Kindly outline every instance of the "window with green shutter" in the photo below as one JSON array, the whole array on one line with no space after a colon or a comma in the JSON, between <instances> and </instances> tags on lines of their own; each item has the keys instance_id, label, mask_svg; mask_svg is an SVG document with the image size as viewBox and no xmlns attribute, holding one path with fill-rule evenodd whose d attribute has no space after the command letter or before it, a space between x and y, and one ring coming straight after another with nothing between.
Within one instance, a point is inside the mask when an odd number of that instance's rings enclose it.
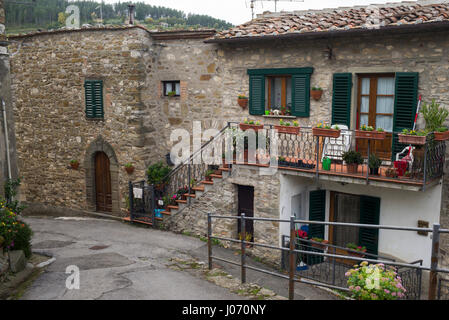
<instances>
[{"instance_id":1,"label":"window with green shutter","mask_svg":"<svg viewBox=\"0 0 449 320\"><path fill-rule=\"evenodd\" d=\"M352 84L352 73L337 73L333 75L333 87L332 110L332 124L346 125L350 128L351 112L351 106Z\"/></svg>"},{"instance_id":2,"label":"window with green shutter","mask_svg":"<svg viewBox=\"0 0 449 320\"><path fill-rule=\"evenodd\" d=\"M103 97L103 80L85 80L84 86L85 90L85 109L86 117L94 119L100 119L104 118Z\"/></svg>"},{"instance_id":3,"label":"window with green shutter","mask_svg":"<svg viewBox=\"0 0 449 320\"><path fill-rule=\"evenodd\" d=\"M366 224L379 225L380 219L380 198L365 196L360 196L360 224ZM368 253L378 255L378 247L379 229L369 228L359 228L359 244L366 247Z\"/></svg>"},{"instance_id":4,"label":"window with green shutter","mask_svg":"<svg viewBox=\"0 0 449 320\"><path fill-rule=\"evenodd\" d=\"M326 190L317 190L315 191L311 191L309 195L309 221L325 221L326 196ZM311 224L309 226L309 238L319 238L324 239L325 225Z\"/></svg>"},{"instance_id":5,"label":"window with green shutter","mask_svg":"<svg viewBox=\"0 0 449 320\"><path fill-rule=\"evenodd\" d=\"M310 111L310 78L314 68L281 68L277 69L248 69L249 81L249 113L252 115L263 115L267 109L271 111L284 109L289 111L291 115L299 117L309 117Z\"/></svg>"},{"instance_id":6,"label":"window with green shutter","mask_svg":"<svg viewBox=\"0 0 449 320\"><path fill-rule=\"evenodd\" d=\"M396 73L395 78L395 92L394 111L393 128L394 132L400 132L404 129L412 129L416 112L418 97L418 88L419 74L412 72L402 72L400 73ZM392 160L394 160L397 153L402 151L407 146L398 143L398 138L396 134L393 138L392 156Z\"/></svg>"}]
</instances>

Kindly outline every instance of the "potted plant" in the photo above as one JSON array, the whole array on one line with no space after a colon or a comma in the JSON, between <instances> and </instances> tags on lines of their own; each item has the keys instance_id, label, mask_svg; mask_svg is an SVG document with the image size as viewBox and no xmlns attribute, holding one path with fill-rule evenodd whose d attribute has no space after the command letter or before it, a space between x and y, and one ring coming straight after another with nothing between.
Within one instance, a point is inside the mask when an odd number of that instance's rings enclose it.
<instances>
[{"instance_id":1,"label":"potted plant","mask_svg":"<svg viewBox=\"0 0 449 320\"><path fill-rule=\"evenodd\" d=\"M290 134L298 135L300 131L299 122L295 120L292 125L288 122L286 122L282 119L280 119L279 125L276 125L274 126L275 128L279 133Z\"/></svg>"},{"instance_id":2,"label":"potted plant","mask_svg":"<svg viewBox=\"0 0 449 320\"><path fill-rule=\"evenodd\" d=\"M279 156L278 159L278 165L281 166L288 166L288 162L287 162L285 157L281 156Z\"/></svg>"},{"instance_id":3,"label":"potted plant","mask_svg":"<svg viewBox=\"0 0 449 320\"><path fill-rule=\"evenodd\" d=\"M210 176L215 172L212 170L207 170L205 174L205 177L206 181L212 181L212 177Z\"/></svg>"},{"instance_id":4,"label":"potted plant","mask_svg":"<svg viewBox=\"0 0 449 320\"><path fill-rule=\"evenodd\" d=\"M166 166L161 162L159 162L149 166L146 173L147 177L148 183L154 185L157 190L162 190L169 179L169 175L171 171L171 167Z\"/></svg>"},{"instance_id":5,"label":"potted plant","mask_svg":"<svg viewBox=\"0 0 449 320\"><path fill-rule=\"evenodd\" d=\"M347 245L346 243L346 248L342 248L336 247L335 250L335 254L338 255L353 256L358 258L362 258L364 257L367 250L365 246L359 246L353 243L348 243ZM336 258L335 261L346 265L351 265L351 266L357 263L357 261L349 258Z\"/></svg>"},{"instance_id":6,"label":"potted plant","mask_svg":"<svg viewBox=\"0 0 449 320\"><path fill-rule=\"evenodd\" d=\"M380 140L384 140L386 137L386 133L383 128L377 128L376 130L371 126L362 125L359 130L356 130L355 135L356 138L361 139Z\"/></svg>"},{"instance_id":7,"label":"potted plant","mask_svg":"<svg viewBox=\"0 0 449 320\"><path fill-rule=\"evenodd\" d=\"M357 152L353 150L349 150L349 151L343 153L342 157L346 164L347 170L348 173L355 174L358 172L358 166L359 164L363 164L363 159L361 153Z\"/></svg>"},{"instance_id":8,"label":"potted plant","mask_svg":"<svg viewBox=\"0 0 449 320\"><path fill-rule=\"evenodd\" d=\"M171 92L167 92L167 96L171 97L175 97L176 95L176 91L169 91Z\"/></svg>"},{"instance_id":9,"label":"potted plant","mask_svg":"<svg viewBox=\"0 0 449 320\"><path fill-rule=\"evenodd\" d=\"M243 108L244 110L247 107L248 103L248 97L244 95L239 95L238 98L238 102L239 106Z\"/></svg>"},{"instance_id":10,"label":"potted plant","mask_svg":"<svg viewBox=\"0 0 449 320\"><path fill-rule=\"evenodd\" d=\"M257 132L258 131L263 129L263 124L260 124L260 121L257 121L245 119L242 124L241 122L239 125L239 126L242 131L246 131L247 130L252 129Z\"/></svg>"},{"instance_id":11,"label":"potted plant","mask_svg":"<svg viewBox=\"0 0 449 320\"><path fill-rule=\"evenodd\" d=\"M369 160L368 162L371 176L372 175L379 175L379 169L382 163L382 160L374 154L372 154L369 156Z\"/></svg>"},{"instance_id":12,"label":"potted plant","mask_svg":"<svg viewBox=\"0 0 449 320\"><path fill-rule=\"evenodd\" d=\"M186 194L190 193L189 192L189 188L187 186L183 186L185 187L181 188L177 191L177 195L178 199L180 198L182 200L187 200L187 198Z\"/></svg>"},{"instance_id":13,"label":"potted plant","mask_svg":"<svg viewBox=\"0 0 449 320\"><path fill-rule=\"evenodd\" d=\"M314 136L338 138L340 135L341 130L340 129L337 125L333 130L331 126L322 122L320 122L316 127L312 128L312 132Z\"/></svg>"},{"instance_id":14,"label":"potted plant","mask_svg":"<svg viewBox=\"0 0 449 320\"><path fill-rule=\"evenodd\" d=\"M320 249L325 249L327 244L330 242L321 238L317 238L313 237L315 238L310 239L311 243L311 246Z\"/></svg>"},{"instance_id":15,"label":"potted plant","mask_svg":"<svg viewBox=\"0 0 449 320\"><path fill-rule=\"evenodd\" d=\"M398 134L398 138L400 143L414 145L424 145L426 142L427 137L426 137L428 132L425 130L416 131L416 130L403 129L401 134Z\"/></svg>"},{"instance_id":16,"label":"potted plant","mask_svg":"<svg viewBox=\"0 0 449 320\"><path fill-rule=\"evenodd\" d=\"M74 159L70 161L70 165L72 169L77 170L79 166L79 161Z\"/></svg>"},{"instance_id":17,"label":"potted plant","mask_svg":"<svg viewBox=\"0 0 449 320\"><path fill-rule=\"evenodd\" d=\"M132 163L126 163L124 166L126 171L128 174L132 174L133 173L135 168Z\"/></svg>"},{"instance_id":18,"label":"potted plant","mask_svg":"<svg viewBox=\"0 0 449 320\"><path fill-rule=\"evenodd\" d=\"M411 177L411 172L409 171L407 171L405 172L403 177L407 179L410 179Z\"/></svg>"},{"instance_id":19,"label":"potted plant","mask_svg":"<svg viewBox=\"0 0 449 320\"><path fill-rule=\"evenodd\" d=\"M398 170L396 168L392 167L388 168L385 172L385 175L388 177L393 178L397 178L398 176Z\"/></svg>"},{"instance_id":20,"label":"potted plant","mask_svg":"<svg viewBox=\"0 0 449 320\"><path fill-rule=\"evenodd\" d=\"M443 125L449 115L449 111L445 108L436 103L434 98L430 104L424 103L420 111L422 113L426 123L426 130L430 132L434 132L435 140L440 141L449 140L449 132L447 128Z\"/></svg>"},{"instance_id":21,"label":"potted plant","mask_svg":"<svg viewBox=\"0 0 449 320\"><path fill-rule=\"evenodd\" d=\"M322 95L323 91L321 87L313 87L311 90L311 96L314 100L319 101Z\"/></svg>"}]
</instances>

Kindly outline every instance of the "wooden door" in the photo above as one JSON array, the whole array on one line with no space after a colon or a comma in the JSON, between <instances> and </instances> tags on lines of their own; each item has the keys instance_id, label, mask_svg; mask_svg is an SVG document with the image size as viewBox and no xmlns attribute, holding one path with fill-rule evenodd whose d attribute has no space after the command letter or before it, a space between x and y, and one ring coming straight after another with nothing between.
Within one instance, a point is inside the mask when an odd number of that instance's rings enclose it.
<instances>
[{"instance_id":1,"label":"wooden door","mask_svg":"<svg viewBox=\"0 0 449 320\"><path fill-rule=\"evenodd\" d=\"M112 201L111 182L110 167L110 163L109 159L106 154L102 152L98 152L95 156L95 176L96 198L96 207L97 211L110 212L112 211Z\"/></svg>"},{"instance_id":2,"label":"wooden door","mask_svg":"<svg viewBox=\"0 0 449 320\"><path fill-rule=\"evenodd\" d=\"M387 133L387 139L379 141L371 141L371 153L375 153L379 158L390 161L391 157L394 110L395 82L394 74L367 74L358 76L358 95L357 118L357 130L363 125L371 126L376 129L382 127ZM366 158L367 152L368 140L362 139L357 139L357 149Z\"/></svg>"},{"instance_id":3,"label":"wooden door","mask_svg":"<svg viewBox=\"0 0 449 320\"><path fill-rule=\"evenodd\" d=\"M238 214L240 217L243 212L246 217L254 217L254 187L250 186L244 186L238 185ZM252 236L251 242L255 241L254 240L254 220L246 220L245 228L246 234L250 233ZM238 224L238 235L241 231L241 224L239 219Z\"/></svg>"}]
</instances>

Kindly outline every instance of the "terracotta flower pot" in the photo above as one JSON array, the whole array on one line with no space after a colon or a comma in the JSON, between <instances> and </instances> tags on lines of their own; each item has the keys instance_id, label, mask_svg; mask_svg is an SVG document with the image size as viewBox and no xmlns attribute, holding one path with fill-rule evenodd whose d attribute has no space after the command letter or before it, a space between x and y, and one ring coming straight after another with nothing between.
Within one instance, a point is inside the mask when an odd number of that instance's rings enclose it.
<instances>
[{"instance_id":1,"label":"terracotta flower pot","mask_svg":"<svg viewBox=\"0 0 449 320\"><path fill-rule=\"evenodd\" d=\"M384 140L386 137L386 132L372 131L356 130L355 135L356 138L359 139L382 140Z\"/></svg>"},{"instance_id":2,"label":"terracotta flower pot","mask_svg":"<svg viewBox=\"0 0 449 320\"><path fill-rule=\"evenodd\" d=\"M133 167L125 167L125 169L128 174L132 174L134 172L135 168Z\"/></svg>"},{"instance_id":3,"label":"terracotta flower pot","mask_svg":"<svg viewBox=\"0 0 449 320\"><path fill-rule=\"evenodd\" d=\"M320 100L323 93L323 91L321 90L311 90L311 96L313 99L317 101Z\"/></svg>"},{"instance_id":4,"label":"terracotta flower pot","mask_svg":"<svg viewBox=\"0 0 449 320\"><path fill-rule=\"evenodd\" d=\"M75 162L77 163L70 163L71 168L75 170L77 170L79 167L79 162Z\"/></svg>"},{"instance_id":5,"label":"terracotta flower pot","mask_svg":"<svg viewBox=\"0 0 449 320\"><path fill-rule=\"evenodd\" d=\"M347 170L348 173L352 174L356 174L358 171L358 164L356 163L352 163L350 164L346 164Z\"/></svg>"},{"instance_id":6,"label":"terracotta flower pot","mask_svg":"<svg viewBox=\"0 0 449 320\"><path fill-rule=\"evenodd\" d=\"M244 110L247 107L248 103L248 99L240 98L238 98L238 102L239 106L243 108Z\"/></svg>"},{"instance_id":7,"label":"terracotta flower pot","mask_svg":"<svg viewBox=\"0 0 449 320\"><path fill-rule=\"evenodd\" d=\"M337 138L340 136L341 130L332 129L318 128L316 128L316 127L312 129L313 135L316 136L328 137Z\"/></svg>"},{"instance_id":8,"label":"terracotta flower pot","mask_svg":"<svg viewBox=\"0 0 449 320\"><path fill-rule=\"evenodd\" d=\"M263 125L249 124L240 123L239 126L242 131L246 131L247 130L252 129L257 132L258 131L263 129Z\"/></svg>"},{"instance_id":9,"label":"terracotta flower pot","mask_svg":"<svg viewBox=\"0 0 449 320\"><path fill-rule=\"evenodd\" d=\"M434 140L439 141L444 141L449 139L449 131L444 131L446 132L434 132Z\"/></svg>"},{"instance_id":10,"label":"terracotta flower pot","mask_svg":"<svg viewBox=\"0 0 449 320\"><path fill-rule=\"evenodd\" d=\"M289 134L298 135L300 131L300 127L291 126L287 126L275 125L275 129L278 130L279 133Z\"/></svg>"},{"instance_id":11,"label":"terracotta flower pot","mask_svg":"<svg viewBox=\"0 0 449 320\"><path fill-rule=\"evenodd\" d=\"M404 144L419 145L424 145L426 142L426 136L417 136L401 134L398 134L399 142Z\"/></svg>"}]
</instances>

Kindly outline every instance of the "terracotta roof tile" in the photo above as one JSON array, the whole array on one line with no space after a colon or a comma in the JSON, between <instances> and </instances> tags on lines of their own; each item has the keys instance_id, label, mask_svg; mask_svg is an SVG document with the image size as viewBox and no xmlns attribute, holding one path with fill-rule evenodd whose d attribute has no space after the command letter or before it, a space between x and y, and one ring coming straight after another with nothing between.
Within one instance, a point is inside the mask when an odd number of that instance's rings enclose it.
<instances>
[{"instance_id":1,"label":"terracotta roof tile","mask_svg":"<svg viewBox=\"0 0 449 320\"><path fill-rule=\"evenodd\" d=\"M226 30L216 34L212 39L227 39L247 37L262 37L266 35L274 35L285 34L294 32L299 33L310 33L334 31L339 30L343 31L357 28L366 29L373 26L377 18L379 23L379 27L411 25L415 24L448 21L449 23L449 4L447 3L421 5L417 3L402 3L380 6L376 6L379 10L373 14L372 6L329 10L293 12L271 13L265 15L259 16L255 19L229 30Z\"/></svg>"}]
</instances>

